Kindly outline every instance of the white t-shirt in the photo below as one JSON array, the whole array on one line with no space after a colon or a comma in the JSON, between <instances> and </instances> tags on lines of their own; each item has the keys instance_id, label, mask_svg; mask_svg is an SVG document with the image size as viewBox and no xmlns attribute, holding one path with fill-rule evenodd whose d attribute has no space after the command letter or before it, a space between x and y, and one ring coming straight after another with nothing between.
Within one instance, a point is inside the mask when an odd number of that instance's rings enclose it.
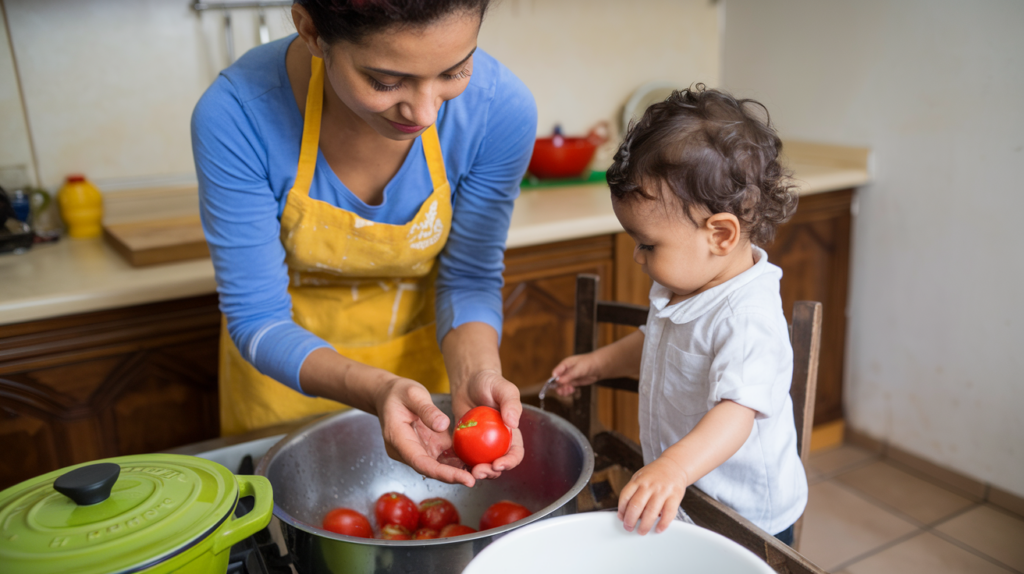
<instances>
[{"instance_id":1,"label":"white t-shirt","mask_svg":"<svg viewBox=\"0 0 1024 574\"><path fill-rule=\"evenodd\" d=\"M770 534L776 534L792 525L801 515L806 504L808 489L805 472L797 451L793 407L790 395L793 358L787 323L783 313L780 292L781 269L769 263L765 251L754 246L755 265L733 279L672 306L667 305L673 293L655 281L650 293L651 309L647 320L640 375L640 438L646 465L689 433L709 410L725 398L757 411L750 436L736 454L694 484L705 492L733 509Z\"/></svg>"}]
</instances>

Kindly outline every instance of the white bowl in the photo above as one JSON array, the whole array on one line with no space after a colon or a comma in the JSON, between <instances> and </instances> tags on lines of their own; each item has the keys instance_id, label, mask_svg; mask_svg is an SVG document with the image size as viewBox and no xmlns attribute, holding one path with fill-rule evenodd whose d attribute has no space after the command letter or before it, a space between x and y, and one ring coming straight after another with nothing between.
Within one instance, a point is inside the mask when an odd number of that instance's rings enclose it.
<instances>
[{"instance_id":1,"label":"white bowl","mask_svg":"<svg viewBox=\"0 0 1024 574\"><path fill-rule=\"evenodd\" d=\"M488 546L470 562L462 574L515 574L549 572L563 574L575 572L623 574L629 572L682 572L728 574L776 574L767 564L738 544L716 533L697 526L675 520L664 533L650 533L644 536L626 531L614 512L592 512L542 520L507 534Z\"/></svg>"}]
</instances>

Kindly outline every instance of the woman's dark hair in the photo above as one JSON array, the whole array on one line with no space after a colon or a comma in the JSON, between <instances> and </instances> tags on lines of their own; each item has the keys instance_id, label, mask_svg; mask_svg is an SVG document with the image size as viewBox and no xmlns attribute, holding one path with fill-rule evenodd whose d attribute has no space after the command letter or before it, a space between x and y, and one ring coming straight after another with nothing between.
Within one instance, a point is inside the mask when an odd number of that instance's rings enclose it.
<instances>
[{"instance_id":1,"label":"woman's dark hair","mask_svg":"<svg viewBox=\"0 0 1024 574\"><path fill-rule=\"evenodd\" d=\"M450 14L464 12L477 12L482 19L490 0L296 0L309 14L321 38L329 45L339 41L358 43L368 35L393 27L430 24Z\"/></svg>"},{"instance_id":2,"label":"woman's dark hair","mask_svg":"<svg viewBox=\"0 0 1024 574\"><path fill-rule=\"evenodd\" d=\"M674 92L664 101L650 106L639 121L631 124L606 176L615 199L658 199L661 181L665 183L681 201L685 215L696 225L690 208L703 208L713 213L730 213L736 216L753 244L763 245L773 241L776 226L786 221L795 210L797 202L789 172L782 167L778 159L783 144L771 124L766 108L755 100L746 99L738 100L729 94L697 84L689 89Z\"/></svg>"}]
</instances>

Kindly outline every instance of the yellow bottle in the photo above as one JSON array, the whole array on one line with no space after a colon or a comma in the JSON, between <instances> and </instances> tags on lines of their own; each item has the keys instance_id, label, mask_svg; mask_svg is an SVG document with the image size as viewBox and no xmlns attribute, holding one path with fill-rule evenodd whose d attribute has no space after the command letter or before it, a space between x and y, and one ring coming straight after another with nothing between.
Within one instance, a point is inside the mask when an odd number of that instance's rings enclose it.
<instances>
[{"instance_id":1,"label":"yellow bottle","mask_svg":"<svg viewBox=\"0 0 1024 574\"><path fill-rule=\"evenodd\" d=\"M102 231L101 226L103 213L102 196L99 190L82 175L71 175L59 191L58 198L61 214L68 228L68 235L73 238L89 238L101 236Z\"/></svg>"}]
</instances>

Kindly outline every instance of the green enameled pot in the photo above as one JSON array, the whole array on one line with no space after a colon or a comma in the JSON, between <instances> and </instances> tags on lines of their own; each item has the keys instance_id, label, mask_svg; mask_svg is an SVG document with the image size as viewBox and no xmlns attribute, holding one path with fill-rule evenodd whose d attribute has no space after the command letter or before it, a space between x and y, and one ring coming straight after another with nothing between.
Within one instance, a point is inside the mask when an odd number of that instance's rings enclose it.
<instances>
[{"instance_id":1,"label":"green enameled pot","mask_svg":"<svg viewBox=\"0 0 1024 574\"><path fill-rule=\"evenodd\" d=\"M84 574L144 572L148 574L169 573L226 573L231 546L265 527L272 517L273 505L271 484L261 476L236 476L218 463L194 457L166 454L151 454L113 458L69 467L29 480L0 492L0 571L26 574L69 572ZM239 497L254 496L254 509L242 517L233 516Z\"/></svg>"}]
</instances>

